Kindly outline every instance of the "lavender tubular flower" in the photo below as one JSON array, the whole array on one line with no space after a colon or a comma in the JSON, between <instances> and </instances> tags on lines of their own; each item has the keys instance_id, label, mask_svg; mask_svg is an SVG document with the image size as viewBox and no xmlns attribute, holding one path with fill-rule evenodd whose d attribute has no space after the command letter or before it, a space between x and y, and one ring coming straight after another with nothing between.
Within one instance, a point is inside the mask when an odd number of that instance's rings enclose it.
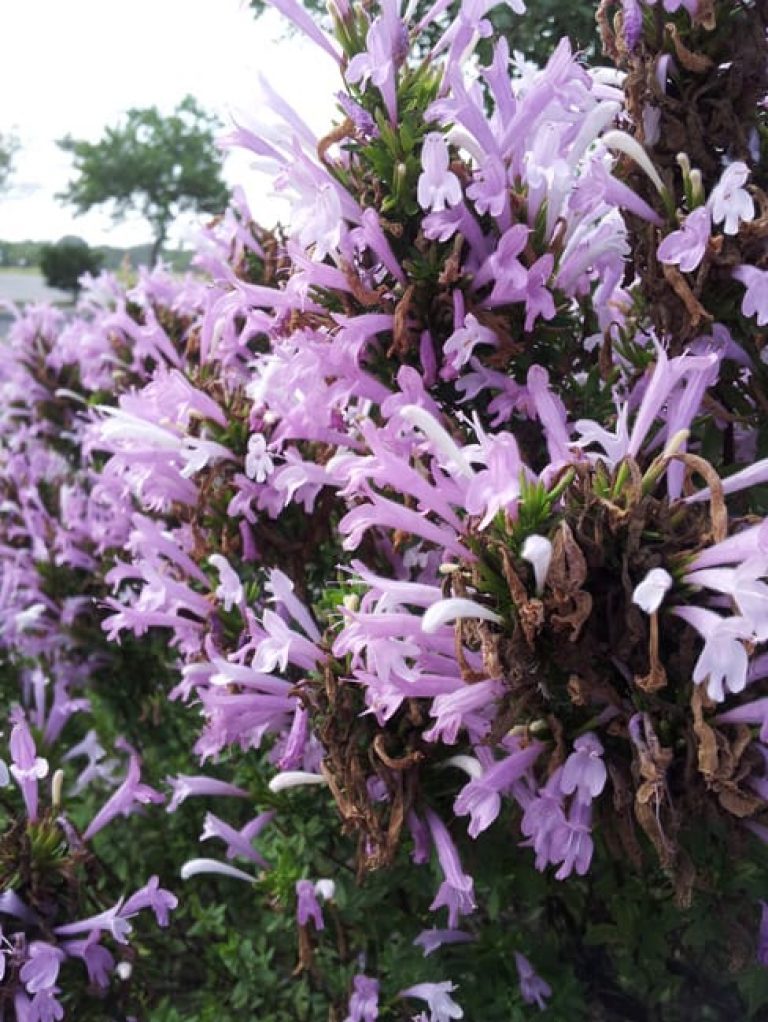
<instances>
[{"instance_id":1,"label":"lavender tubular flower","mask_svg":"<svg viewBox=\"0 0 768 1022\"><path fill-rule=\"evenodd\" d=\"M592 733L586 733L574 741L574 751L565 762L560 779L560 789L564 795L575 794L576 801L586 806L603 791L607 777L607 771L602 759L603 747L597 736Z\"/></svg>"},{"instance_id":2,"label":"lavender tubular flower","mask_svg":"<svg viewBox=\"0 0 768 1022\"><path fill-rule=\"evenodd\" d=\"M376 1022L379 1016L378 1007L379 985L378 980L359 974L353 978L353 991L349 999L348 1014L344 1022Z\"/></svg>"},{"instance_id":3,"label":"lavender tubular flower","mask_svg":"<svg viewBox=\"0 0 768 1022\"><path fill-rule=\"evenodd\" d=\"M243 798L248 797L248 793L243 789L228 782L205 776L180 775L174 778L167 778L173 789L172 797L167 807L167 812L175 812L179 805L191 796L230 796Z\"/></svg>"},{"instance_id":4,"label":"lavender tubular flower","mask_svg":"<svg viewBox=\"0 0 768 1022\"><path fill-rule=\"evenodd\" d=\"M515 962L519 977L521 994L524 1001L528 1004L536 1004L542 1011L546 1009L546 998L550 997L552 992L551 987L535 971L528 959L519 952L515 952Z\"/></svg>"},{"instance_id":5,"label":"lavender tubular flower","mask_svg":"<svg viewBox=\"0 0 768 1022\"><path fill-rule=\"evenodd\" d=\"M477 779L469 782L460 792L454 804L454 809L457 815L470 815L470 824L468 830L471 837L475 838L492 824L499 814L501 803L501 792L509 788L527 772L543 750L543 746L534 742L530 747L512 752L504 759L494 764Z\"/></svg>"},{"instance_id":6,"label":"lavender tubular flower","mask_svg":"<svg viewBox=\"0 0 768 1022\"><path fill-rule=\"evenodd\" d=\"M19 707L11 713L12 728L9 744L12 761L10 772L21 790L27 810L29 821L36 821L38 808L38 781L48 774L48 761L36 755L36 747L23 713Z\"/></svg>"},{"instance_id":7,"label":"lavender tubular flower","mask_svg":"<svg viewBox=\"0 0 768 1022\"><path fill-rule=\"evenodd\" d=\"M140 782L141 761L137 753L129 748L129 764L125 780L93 818L83 834L84 840L88 841L118 815L127 816L136 810L136 804L160 803L165 801L165 796L151 787Z\"/></svg>"},{"instance_id":8,"label":"lavender tubular flower","mask_svg":"<svg viewBox=\"0 0 768 1022\"><path fill-rule=\"evenodd\" d=\"M449 156L447 143L441 133L431 132L425 136L422 154L423 171L419 179L417 197L421 207L438 213L448 206L456 206L461 200L462 196L460 182L454 173L449 170Z\"/></svg>"},{"instance_id":9,"label":"lavender tubular flower","mask_svg":"<svg viewBox=\"0 0 768 1022\"><path fill-rule=\"evenodd\" d=\"M698 267L704 256L710 235L710 223L709 210L705 207L699 207L687 216L680 230L673 232L665 237L659 246L657 253L660 260L665 263L678 265L683 272L692 272Z\"/></svg>"},{"instance_id":10,"label":"lavender tubular flower","mask_svg":"<svg viewBox=\"0 0 768 1022\"><path fill-rule=\"evenodd\" d=\"M430 906L431 912L443 906L448 908L448 924L451 929L456 929L459 917L474 912L476 905L474 899L474 884L471 877L463 873L457 850L442 820L431 810L426 810L425 817L444 877L443 881L434 900Z\"/></svg>"},{"instance_id":11,"label":"lavender tubular flower","mask_svg":"<svg viewBox=\"0 0 768 1022\"><path fill-rule=\"evenodd\" d=\"M460 1019L464 1017L463 1009L449 996L456 988L454 984L448 981L437 983L419 983L401 991L399 996L416 998L426 1001L430 1012L429 1022L450 1022L455 1019Z\"/></svg>"}]
</instances>

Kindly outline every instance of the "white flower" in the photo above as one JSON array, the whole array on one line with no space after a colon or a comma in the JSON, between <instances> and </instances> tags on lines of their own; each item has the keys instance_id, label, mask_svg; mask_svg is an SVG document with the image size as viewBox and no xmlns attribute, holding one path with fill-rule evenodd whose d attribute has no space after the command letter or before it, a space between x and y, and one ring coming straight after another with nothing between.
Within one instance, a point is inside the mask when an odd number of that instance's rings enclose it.
<instances>
[{"instance_id":1,"label":"white flower","mask_svg":"<svg viewBox=\"0 0 768 1022\"><path fill-rule=\"evenodd\" d=\"M317 881L314 886L315 894L320 897L325 901L329 901L333 899L335 894L335 882L331 879L324 878Z\"/></svg>"},{"instance_id":2,"label":"white flower","mask_svg":"<svg viewBox=\"0 0 768 1022\"><path fill-rule=\"evenodd\" d=\"M327 781L323 775L302 771L284 771L275 775L269 783L268 787L274 794L289 788L305 785L326 785Z\"/></svg>"},{"instance_id":3,"label":"white flower","mask_svg":"<svg viewBox=\"0 0 768 1022\"><path fill-rule=\"evenodd\" d=\"M707 681L707 692L711 699L720 702L725 698L724 688L733 693L741 692L746 686L749 657L742 640L752 641L756 638L752 622L742 616L724 617L709 609L693 605L674 607L673 613L695 628L705 641L704 647L694 668L693 681L697 684Z\"/></svg>"},{"instance_id":4,"label":"white flower","mask_svg":"<svg viewBox=\"0 0 768 1022\"><path fill-rule=\"evenodd\" d=\"M233 605L240 605L244 599L244 590L239 578L225 557L219 554L214 554L209 557L209 562L219 571L220 584L215 591L215 596L223 602L225 611L230 611Z\"/></svg>"},{"instance_id":5,"label":"white flower","mask_svg":"<svg viewBox=\"0 0 768 1022\"><path fill-rule=\"evenodd\" d=\"M724 220L724 232L729 235L734 235L739 231L739 220L747 222L754 220L755 210L752 198L743 186L749 175L749 168L742 161L735 161L725 169L718 183L712 191L708 201L713 221L718 224Z\"/></svg>"},{"instance_id":6,"label":"white flower","mask_svg":"<svg viewBox=\"0 0 768 1022\"><path fill-rule=\"evenodd\" d=\"M544 536L534 534L527 537L521 551L521 557L532 565L534 570L536 589L536 594L540 595L543 591L552 556L552 542Z\"/></svg>"},{"instance_id":7,"label":"white flower","mask_svg":"<svg viewBox=\"0 0 768 1022\"><path fill-rule=\"evenodd\" d=\"M258 483L263 483L272 472L274 468L274 464L268 451L266 441L262 434L253 434L249 437L245 465L245 475Z\"/></svg>"},{"instance_id":8,"label":"white flower","mask_svg":"<svg viewBox=\"0 0 768 1022\"><path fill-rule=\"evenodd\" d=\"M209 873L222 875L252 883L254 882L254 878L244 871L236 867L208 858L196 858L187 861L182 866L180 872L181 879L186 880L193 876L203 873Z\"/></svg>"},{"instance_id":9,"label":"white flower","mask_svg":"<svg viewBox=\"0 0 768 1022\"><path fill-rule=\"evenodd\" d=\"M423 615L421 627L423 632L430 634L435 632L444 625L460 618L479 619L486 620L496 623L501 623L502 618L490 609L465 598L448 598L435 602Z\"/></svg>"},{"instance_id":10,"label":"white flower","mask_svg":"<svg viewBox=\"0 0 768 1022\"><path fill-rule=\"evenodd\" d=\"M645 577L636 587L633 593L632 602L641 608L647 614L655 613L658 609L666 594L673 584L673 580L669 573L663 568L654 568L649 571Z\"/></svg>"}]
</instances>

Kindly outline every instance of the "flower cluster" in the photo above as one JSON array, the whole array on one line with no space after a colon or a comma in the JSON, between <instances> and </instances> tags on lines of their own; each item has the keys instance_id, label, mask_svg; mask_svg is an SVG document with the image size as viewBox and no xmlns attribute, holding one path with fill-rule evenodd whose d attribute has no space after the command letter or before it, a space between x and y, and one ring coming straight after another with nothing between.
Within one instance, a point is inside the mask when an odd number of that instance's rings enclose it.
<instances>
[{"instance_id":1,"label":"flower cluster","mask_svg":"<svg viewBox=\"0 0 768 1022\"><path fill-rule=\"evenodd\" d=\"M615 972L609 993L632 1017L632 989L617 949L631 932L642 955L642 926L626 922L650 894L666 913L670 962L697 953L682 934L697 910L739 935L738 954L715 934L706 952L738 969L764 956L753 872L725 880L726 848L758 862L768 835L767 717L768 533L761 495L768 464L759 418L764 401L758 328L767 322L763 161L736 145L703 174L681 157L674 179L654 135L656 112L618 74L587 70L564 39L542 69L511 60L507 40L490 37L487 4L464 3L449 25L441 1L419 22L392 0L373 10L333 4L334 42L291 0L276 4L339 65L341 124L319 139L266 83L265 101L282 128L239 123L228 138L270 164L294 211L281 238L255 228L240 193L225 219L209 228L197 262L210 283L147 272L127 294L108 276L92 282L76 319L66 325L45 309L19 316L4 377L1 643L35 727L53 744L70 716L84 721L100 668L132 643L163 645L158 695L189 708L201 772L172 777L171 813L191 796L249 805L248 822L207 811L201 837L221 853L178 863L185 881L208 873L248 883L295 924L299 973L327 984L337 1017L372 1022L383 1009L434 1022L462 1018L474 963L503 947L514 1001L568 1013L572 988L595 991L587 946L602 944ZM173 899L152 882L123 903L78 921L16 931L13 998L36 1001L32 1019L54 1018L59 965L74 954L106 976L105 931L121 943L134 912L152 906L162 924ZM114 819L163 796L139 780L139 754L129 746L127 776L81 833L37 809L37 786L46 769L18 715L10 749L29 824L62 835L65 859ZM354 876L363 885L397 875L427 966L410 948L392 965L374 920L354 923ZM698 68L680 33L729 33L688 5L669 30L681 71L663 54L656 70L660 93ZM626 3L608 42L622 63L646 60L653 12ZM94 734L69 751L89 758L80 784L112 772ZM293 859L286 849L309 813L328 841ZM499 889L519 874L530 899L499 907ZM658 1003L689 997L677 971ZM408 55L425 26L433 29L427 54ZM574 906L595 924L586 941L573 920ZM248 781L211 774L250 763Z\"/></svg>"}]
</instances>

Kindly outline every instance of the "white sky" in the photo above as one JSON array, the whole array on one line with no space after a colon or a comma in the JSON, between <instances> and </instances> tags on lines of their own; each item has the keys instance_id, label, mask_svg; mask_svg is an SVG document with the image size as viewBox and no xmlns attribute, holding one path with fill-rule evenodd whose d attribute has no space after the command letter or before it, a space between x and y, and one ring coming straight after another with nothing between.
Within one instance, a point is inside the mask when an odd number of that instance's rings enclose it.
<instances>
[{"instance_id":1,"label":"white sky","mask_svg":"<svg viewBox=\"0 0 768 1022\"><path fill-rule=\"evenodd\" d=\"M24 148L17 155L11 189L0 195L0 240L56 240L64 234L77 234L92 244L132 245L151 240L150 228L138 217L117 225L100 209L79 217L53 197L71 178L69 156L56 147L55 140L67 134L97 142L105 126L115 124L126 109L154 105L167 114L189 92L230 126L233 114L260 116L257 76L261 72L320 136L328 131L335 109L333 93L340 88L339 72L332 60L296 32L288 33L283 18L272 9L257 20L243 0L0 0L0 37L4 42L0 67L0 132L15 130ZM254 170L247 155L237 154L227 158L226 180L244 185L254 214L269 226L284 212L283 204L269 197L269 179ZM189 235L189 228L179 227L172 240Z\"/></svg>"}]
</instances>

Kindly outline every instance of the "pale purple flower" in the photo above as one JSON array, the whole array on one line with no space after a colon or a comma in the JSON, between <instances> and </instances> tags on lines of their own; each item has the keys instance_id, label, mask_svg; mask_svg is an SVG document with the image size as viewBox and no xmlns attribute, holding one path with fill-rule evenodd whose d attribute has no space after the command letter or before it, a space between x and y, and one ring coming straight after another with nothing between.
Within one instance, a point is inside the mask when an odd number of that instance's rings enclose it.
<instances>
[{"instance_id":1,"label":"pale purple flower","mask_svg":"<svg viewBox=\"0 0 768 1022\"><path fill-rule=\"evenodd\" d=\"M102 912L84 919L56 927L54 931L58 936L68 936L83 933L89 934L95 930L109 932L118 943L128 944L128 935L132 929L131 925L121 912L123 901L122 897L117 904Z\"/></svg>"},{"instance_id":2,"label":"pale purple flower","mask_svg":"<svg viewBox=\"0 0 768 1022\"><path fill-rule=\"evenodd\" d=\"M675 607L673 612L694 627L705 640L704 647L694 668L693 680L696 685L706 681L708 696L719 703L725 698L725 689L732 693L737 693L743 690L747 682L748 656L742 640L751 640L754 635L753 627L747 619L739 616L723 617L705 608L690 606Z\"/></svg>"},{"instance_id":3,"label":"pale purple flower","mask_svg":"<svg viewBox=\"0 0 768 1022\"><path fill-rule=\"evenodd\" d=\"M761 270L754 266L742 263L733 270L732 277L744 284L746 291L742 300L741 310L744 316L749 317L756 316L758 327L768 325L768 270Z\"/></svg>"},{"instance_id":4,"label":"pale purple flower","mask_svg":"<svg viewBox=\"0 0 768 1022\"><path fill-rule=\"evenodd\" d=\"M425 136L422 152L422 161L423 171L418 180L417 189L418 202L422 208L438 212L449 206L455 206L461 201L462 195L459 179L449 168L450 157L447 143L443 135L437 132L430 132Z\"/></svg>"},{"instance_id":5,"label":"pale purple flower","mask_svg":"<svg viewBox=\"0 0 768 1022\"><path fill-rule=\"evenodd\" d=\"M119 815L127 816L136 810L136 804L160 803L165 801L165 796L153 788L140 782L141 761L137 753L131 748L128 769L124 781L93 818L83 834L85 841L89 840L113 819Z\"/></svg>"},{"instance_id":6,"label":"pale purple flower","mask_svg":"<svg viewBox=\"0 0 768 1022\"><path fill-rule=\"evenodd\" d=\"M396 85L396 72L407 52L408 44L407 29L397 13L397 5L391 0L382 4L382 14L373 21L366 35L366 50L353 56L346 71L346 80L353 84L370 80L376 85L382 96L390 122L394 125L397 120Z\"/></svg>"},{"instance_id":7,"label":"pale purple flower","mask_svg":"<svg viewBox=\"0 0 768 1022\"><path fill-rule=\"evenodd\" d=\"M20 971L20 978L28 993L35 994L39 991L54 987L58 975L60 966L66 956L61 949L43 941L32 941L28 949L28 957Z\"/></svg>"},{"instance_id":8,"label":"pale purple flower","mask_svg":"<svg viewBox=\"0 0 768 1022\"><path fill-rule=\"evenodd\" d=\"M413 848L411 854L411 860L416 864L424 864L429 861L431 846L431 837L429 829L425 823L414 811L410 810L407 815L406 820L413 842Z\"/></svg>"},{"instance_id":9,"label":"pale purple flower","mask_svg":"<svg viewBox=\"0 0 768 1022\"><path fill-rule=\"evenodd\" d=\"M167 782L172 785L173 793L167 808L168 813L173 812L190 796L221 796L248 797L248 792L241 788L227 782L206 776L179 775L173 778L168 777Z\"/></svg>"},{"instance_id":10,"label":"pale purple flower","mask_svg":"<svg viewBox=\"0 0 768 1022\"><path fill-rule=\"evenodd\" d=\"M9 741L9 748L12 760L10 772L22 792L29 820L33 821L37 819L38 799L38 781L48 774L48 761L36 755L36 746L23 712L18 706L10 713L10 719L13 724Z\"/></svg>"},{"instance_id":11,"label":"pale purple flower","mask_svg":"<svg viewBox=\"0 0 768 1022\"><path fill-rule=\"evenodd\" d=\"M64 1008L57 998L60 990L57 986L38 991L32 998L29 1007L29 1022L59 1022L64 1016ZM17 1019L21 1019L17 1005Z\"/></svg>"},{"instance_id":12,"label":"pale purple flower","mask_svg":"<svg viewBox=\"0 0 768 1022\"><path fill-rule=\"evenodd\" d=\"M226 857L231 859L237 856L243 857L267 869L269 863L252 847L252 841L271 821L274 817L274 811L268 811L260 814L239 830L233 827L210 812L206 814L200 841L216 838L223 841L227 844Z\"/></svg>"},{"instance_id":13,"label":"pale purple flower","mask_svg":"<svg viewBox=\"0 0 768 1022\"><path fill-rule=\"evenodd\" d=\"M560 789L564 795L575 794L576 800L584 805L589 805L603 790L607 777L606 767L602 759L603 749L602 743L594 733L588 732L574 740L574 749L565 762L560 780Z\"/></svg>"},{"instance_id":14,"label":"pale purple flower","mask_svg":"<svg viewBox=\"0 0 768 1022\"><path fill-rule=\"evenodd\" d=\"M657 254L660 262L678 265L683 272L691 272L697 268L704 256L710 235L710 217L708 207L702 206L694 210L687 216L680 229L671 233L664 238L658 247Z\"/></svg>"},{"instance_id":15,"label":"pale purple flower","mask_svg":"<svg viewBox=\"0 0 768 1022\"><path fill-rule=\"evenodd\" d=\"M449 928L455 929L460 915L469 915L477 908L474 899L474 886L472 877L463 873L457 849L445 825L438 815L431 810L426 810L425 816L443 873L444 879L433 902L430 906L430 911L434 911L441 907L447 907Z\"/></svg>"},{"instance_id":16,"label":"pale purple flower","mask_svg":"<svg viewBox=\"0 0 768 1022\"><path fill-rule=\"evenodd\" d=\"M467 511L473 515L483 515L479 526L482 530L487 527L498 512L504 510L515 516L516 506L520 493L520 478L523 466L516 440L511 433L504 432L493 436L483 437L483 451L487 467L475 474L467 489L465 501Z\"/></svg>"},{"instance_id":17,"label":"pale purple flower","mask_svg":"<svg viewBox=\"0 0 768 1022\"><path fill-rule=\"evenodd\" d=\"M373 118L360 104L356 102L345 92L339 91L334 95L343 111L352 121L357 132L366 139L378 137L379 131Z\"/></svg>"},{"instance_id":18,"label":"pale purple flower","mask_svg":"<svg viewBox=\"0 0 768 1022\"><path fill-rule=\"evenodd\" d=\"M294 207L293 225L301 245L307 248L314 246L313 257L317 262L321 261L339 246L344 225L342 203L334 182L323 182L315 187L302 205Z\"/></svg>"},{"instance_id":19,"label":"pale purple flower","mask_svg":"<svg viewBox=\"0 0 768 1022\"><path fill-rule=\"evenodd\" d=\"M584 875L588 870L591 862L594 846L591 836L591 807L574 798L571 803L567 820L557 828L552 838L553 861L562 863L555 875L558 880L566 879L574 870L578 875Z\"/></svg>"},{"instance_id":20,"label":"pale purple flower","mask_svg":"<svg viewBox=\"0 0 768 1022\"><path fill-rule=\"evenodd\" d=\"M718 183L714 188L708 200L713 222L717 224L725 220L723 231L729 235L734 235L739 231L739 221L749 222L753 220L755 212L753 200L748 191L743 187L749 176L749 168L741 161L735 161L725 168Z\"/></svg>"},{"instance_id":21,"label":"pale purple flower","mask_svg":"<svg viewBox=\"0 0 768 1022\"><path fill-rule=\"evenodd\" d=\"M536 415L544 430L549 456L553 465L569 463L573 460L566 410L562 401L551 389L548 372L541 365L533 364L529 369L526 380L526 390Z\"/></svg>"},{"instance_id":22,"label":"pale purple flower","mask_svg":"<svg viewBox=\"0 0 768 1022\"><path fill-rule=\"evenodd\" d=\"M127 899L122 908L121 915L127 918L147 908L151 908L154 913L159 926L166 927L169 922L169 912L175 909L178 904L178 899L173 893L160 887L158 875L154 875L150 878L145 886L137 891Z\"/></svg>"},{"instance_id":23,"label":"pale purple flower","mask_svg":"<svg viewBox=\"0 0 768 1022\"><path fill-rule=\"evenodd\" d=\"M546 320L552 319L556 313L556 309L552 293L546 285L552 274L554 266L554 257L550 252L539 258L532 264L527 273L524 290L520 297L526 301L526 314L524 328L526 332L531 331L536 320L540 315Z\"/></svg>"},{"instance_id":24,"label":"pale purple flower","mask_svg":"<svg viewBox=\"0 0 768 1022\"><path fill-rule=\"evenodd\" d=\"M536 1004L540 1010L545 1010L546 1006L545 999L552 994L551 988L535 971L529 960L519 952L515 952L515 960L519 978L521 996L526 1004Z\"/></svg>"},{"instance_id":25,"label":"pale purple flower","mask_svg":"<svg viewBox=\"0 0 768 1022\"><path fill-rule=\"evenodd\" d=\"M215 595L223 603L225 611L230 611L233 606L240 606L244 600L244 588L238 576L229 563L226 557L220 554L211 554L208 561L219 573L220 584L215 591Z\"/></svg>"},{"instance_id":26,"label":"pale purple flower","mask_svg":"<svg viewBox=\"0 0 768 1022\"><path fill-rule=\"evenodd\" d=\"M706 548L698 553L691 561L689 567L692 571L729 564L739 563L759 554L768 556L768 519L757 524L746 528L729 536L725 539Z\"/></svg>"},{"instance_id":27,"label":"pale purple flower","mask_svg":"<svg viewBox=\"0 0 768 1022\"><path fill-rule=\"evenodd\" d=\"M523 264L517 258L525 249L531 229L522 224L515 224L505 232L500 238L495 252L488 258L475 276L474 287L478 289L487 283L489 279L494 278L494 284L487 304L497 305L519 300L526 288L528 272Z\"/></svg>"},{"instance_id":28,"label":"pale purple flower","mask_svg":"<svg viewBox=\"0 0 768 1022\"><path fill-rule=\"evenodd\" d=\"M221 460L234 460L234 455L223 445L211 440L200 437L185 436L182 441L180 453L183 464L179 474L184 478L188 479L209 465Z\"/></svg>"},{"instance_id":29,"label":"pale purple flower","mask_svg":"<svg viewBox=\"0 0 768 1022\"><path fill-rule=\"evenodd\" d=\"M336 63L341 64L341 58L335 47L331 42L327 33L321 29L315 17L297 0L270 0L271 5L275 8L318 46L334 59Z\"/></svg>"},{"instance_id":30,"label":"pale purple flower","mask_svg":"<svg viewBox=\"0 0 768 1022\"><path fill-rule=\"evenodd\" d=\"M375 1022L378 1018L378 1004L379 984L377 980L358 973L353 979L353 991L349 999L348 1014L344 1022Z\"/></svg>"},{"instance_id":31,"label":"pale purple flower","mask_svg":"<svg viewBox=\"0 0 768 1022\"><path fill-rule=\"evenodd\" d=\"M302 879L297 882L295 887L297 899L297 920L300 925L306 926L311 918L316 930L321 931L325 926L321 907L317 898L316 887L310 880Z\"/></svg>"},{"instance_id":32,"label":"pale purple flower","mask_svg":"<svg viewBox=\"0 0 768 1022\"><path fill-rule=\"evenodd\" d=\"M504 212L509 208L509 187L507 179L507 170L502 160L497 155L489 154L484 157L482 165L474 172L472 184L467 189L468 198L472 199L478 212L482 215L488 213L498 219L505 215L508 221L509 214Z\"/></svg>"},{"instance_id":33,"label":"pale purple flower","mask_svg":"<svg viewBox=\"0 0 768 1022\"><path fill-rule=\"evenodd\" d=\"M628 50L633 51L639 43L642 32L643 17L642 14L642 8L638 0L621 0L623 19L623 28L625 43Z\"/></svg>"},{"instance_id":34,"label":"pale purple flower","mask_svg":"<svg viewBox=\"0 0 768 1022\"><path fill-rule=\"evenodd\" d=\"M502 693L502 687L497 680L488 679L469 685L464 684L448 692L443 691L434 698L430 710L430 715L435 718L435 724L422 734L425 741L434 742L440 741L446 744L453 744L457 741L459 733L462 729L467 730L474 741L481 737L487 729L487 711L493 707L493 702Z\"/></svg>"},{"instance_id":35,"label":"pale purple flower","mask_svg":"<svg viewBox=\"0 0 768 1022\"><path fill-rule=\"evenodd\" d=\"M729 596L734 600L740 612L750 623L758 640L765 641L768 637L768 586L761 580L768 572L768 557L764 554L747 559L733 567L721 567L695 570L684 575L684 581L691 586L701 586Z\"/></svg>"},{"instance_id":36,"label":"pale purple flower","mask_svg":"<svg viewBox=\"0 0 768 1022\"><path fill-rule=\"evenodd\" d=\"M760 726L759 738L763 743L768 743L768 697L762 697L736 707L719 714L713 718L716 723L749 724Z\"/></svg>"},{"instance_id":37,"label":"pale purple flower","mask_svg":"<svg viewBox=\"0 0 768 1022\"><path fill-rule=\"evenodd\" d=\"M470 780L460 791L454 803L454 810L458 816L470 815L469 833L471 837L475 838L492 824L499 814L501 803L501 793L525 775L544 747L539 743L532 743L528 748L516 750L503 759L490 766L479 778Z\"/></svg>"},{"instance_id":38,"label":"pale purple flower","mask_svg":"<svg viewBox=\"0 0 768 1022\"><path fill-rule=\"evenodd\" d=\"M426 1001L430 1012L429 1022L451 1022L451 1020L463 1018L463 1010L449 995L457 988L450 980L438 983L423 983L417 984L401 991L399 996L416 998Z\"/></svg>"},{"instance_id":39,"label":"pale purple flower","mask_svg":"<svg viewBox=\"0 0 768 1022\"><path fill-rule=\"evenodd\" d=\"M85 964L88 974L89 983L101 989L106 989L109 985L111 975L115 967L115 961L113 955L99 943L101 936L100 931L94 930L87 938L61 942L67 956L81 958Z\"/></svg>"},{"instance_id":40,"label":"pale purple flower","mask_svg":"<svg viewBox=\"0 0 768 1022\"><path fill-rule=\"evenodd\" d=\"M455 330L448 339L443 348L444 357L454 369L459 370L467 363L472 356L476 345L483 344L494 347L498 347L498 340L493 330L482 325L473 314L469 312L464 321L464 325Z\"/></svg>"},{"instance_id":41,"label":"pale purple flower","mask_svg":"<svg viewBox=\"0 0 768 1022\"><path fill-rule=\"evenodd\" d=\"M432 928L421 931L418 936L414 939L413 944L422 948L426 958L443 945L472 942L475 938L470 932L454 929L446 929Z\"/></svg>"},{"instance_id":42,"label":"pale purple flower","mask_svg":"<svg viewBox=\"0 0 768 1022\"><path fill-rule=\"evenodd\" d=\"M763 966L768 968L768 902L760 900L761 918L758 938L757 961Z\"/></svg>"},{"instance_id":43,"label":"pale purple flower","mask_svg":"<svg viewBox=\"0 0 768 1022\"><path fill-rule=\"evenodd\" d=\"M665 569L656 567L650 570L633 591L632 602L641 608L646 614L656 613L666 594L673 584L673 579Z\"/></svg>"}]
</instances>

